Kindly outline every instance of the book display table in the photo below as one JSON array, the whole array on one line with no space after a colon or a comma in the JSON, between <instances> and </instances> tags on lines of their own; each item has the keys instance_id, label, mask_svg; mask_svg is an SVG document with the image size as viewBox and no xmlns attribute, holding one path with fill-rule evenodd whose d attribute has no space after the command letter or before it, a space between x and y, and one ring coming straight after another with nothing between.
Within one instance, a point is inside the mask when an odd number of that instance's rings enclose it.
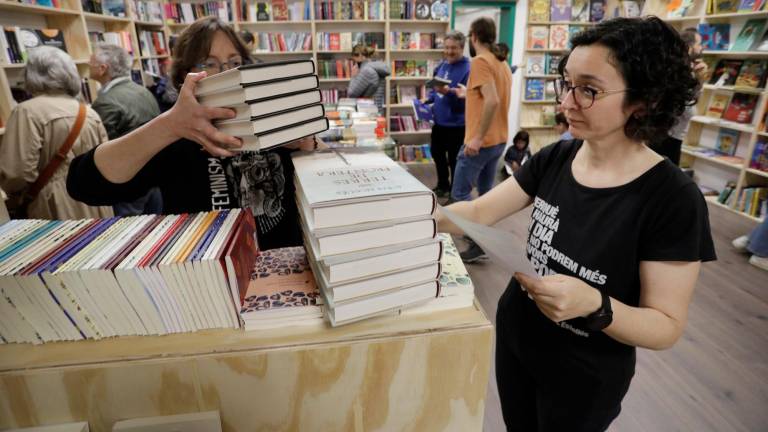
<instances>
[{"instance_id":1,"label":"book display table","mask_svg":"<svg viewBox=\"0 0 768 432\"><path fill-rule=\"evenodd\" d=\"M440 431L445 430L478 431L482 428L494 330L476 301L474 307L420 315L376 318L336 328L324 326L257 331L222 330L154 337L130 337L40 345L16 344L0 346L0 429L88 420L92 431L109 432L116 421L124 419L219 410L224 431L286 430L315 431Z\"/></svg>"}]
</instances>

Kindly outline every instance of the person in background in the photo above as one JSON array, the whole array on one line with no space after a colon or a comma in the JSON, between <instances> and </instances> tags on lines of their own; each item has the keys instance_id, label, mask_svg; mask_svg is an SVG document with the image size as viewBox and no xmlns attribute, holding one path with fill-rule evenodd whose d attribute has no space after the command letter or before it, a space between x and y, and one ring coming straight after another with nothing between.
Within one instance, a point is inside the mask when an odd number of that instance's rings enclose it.
<instances>
[{"instance_id":1,"label":"person in background","mask_svg":"<svg viewBox=\"0 0 768 432\"><path fill-rule=\"evenodd\" d=\"M41 47L31 50L24 72L25 89L34 97L17 105L11 112L0 146L0 187L10 195L9 208L11 212L19 210L13 206L20 202L22 196L36 180L42 171L56 155L72 129L78 115L81 81L75 64L70 56L63 51L52 47ZM111 217L113 212L111 207L100 206L92 207L75 200L67 193L65 181L69 165L74 157L89 151L108 139L106 131L98 114L92 108L85 108L84 122L74 144L59 167L43 186L36 198L29 203L26 216L31 218L52 219L73 219Z\"/></svg>"},{"instance_id":2,"label":"person in background","mask_svg":"<svg viewBox=\"0 0 768 432\"><path fill-rule=\"evenodd\" d=\"M255 39L253 34L247 30L240 30L239 35L246 47L249 53L252 53L255 48Z\"/></svg>"},{"instance_id":3,"label":"person in background","mask_svg":"<svg viewBox=\"0 0 768 432\"><path fill-rule=\"evenodd\" d=\"M689 306L703 262L716 259L706 203L697 185L676 166L646 146L656 136L663 137L694 96L698 82L693 78L684 43L675 29L655 16L640 18L617 18L599 23L571 38L572 49L560 64L555 89L556 99L568 119L574 140L560 141L544 147L508 179L475 201L456 203L446 208L476 223L490 226L533 205L526 245L509 245L520 250L525 247L532 267L529 274L514 268L505 269L515 272L498 303L496 319L496 375L503 416L507 430L549 432L594 432L607 430L618 414L635 372L636 348L663 350L674 346L685 330ZM438 213L438 231L461 234L461 230Z\"/></svg>"},{"instance_id":4,"label":"person in background","mask_svg":"<svg viewBox=\"0 0 768 432\"><path fill-rule=\"evenodd\" d=\"M167 75L156 77L153 85L149 87L157 102L160 110L162 112L168 111L174 104L178 96L178 90L171 84ZM171 57L165 65L166 69L173 57L173 51L178 35L170 35L168 44Z\"/></svg>"},{"instance_id":5,"label":"person in background","mask_svg":"<svg viewBox=\"0 0 768 432\"><path fill-rule=\"evenodd\" d=\"M495 179L496 167L506 145L508 136L508 116L512 76L504 56L494 42L496 38L496 26L492 19L485 17L472 21L469 32L471 63L468 84L451 90L466 97L466 132L463 145L458 156L451 194L454 201L471 201L472 191L476 185L480 197L491 189ZM471 263L486 257L484 251L470 239L468 249L460 253L464 262Z\"/></svg>"},{"instance_id":6,"label":"person in background","mask_svg":"<svg viewBox=\"0 0 768 432\"><path fill-rule=\"evenodd\" d=\"M749 263L768 272L768 216L748 235L742 236L732 241L732 245L740 252L752 254L749 259Z\"/></svg>"},{"instance_id":7,"label":"person in background","mask_svg":"<svg viewBox=\"0 0 768 432\"><path fill-rule=\"evenodd\" d=\"M451 81L450 85L435 87L431 89L427 98L421 102L432 105L432 110L434 122L431 133L430 151L435 163L438 181L434 192L439 197L445 198L450 196L451 182L455 175L456 161L459 150L464 141L465 125L465 100L460 98L449 89L467 84L471 62L462 54L467 39L460 31L452 30L445 35L443 49L444 59L436 68L433 76L443 78Z\"/></svg>"},{"instance_id":8,"label":"person in background","mask_svg":"<svg viewBox=\"0 0 768 432\"><path fill-rule=\"evenodd\" d=\"M159 115L160 111L154 95L147 89L133 82L130 77L132 61L131 57L121 46L106 44L96 46L90 60L90 78L98 81L101 85L98 95L92 106L101 118L110 140L118 138L141 126ZM115 214L119 216L129 216L145 214L160 214L162 210L162 199L159 189L153 188L145 195L133 201L114 204Z\"/></svg>"},{"instance_id":9,"label":"person in background","mask_svg":"<svg viewBox=\"0 0 768 432\"><path fill-rule=\"evenodd\" d=\"M510 59L511 53L508 45L507 44L502 42L503 43L498 43L499 50L500 52L504 57L505 58L505 62L509 64L510 66L510 71L513 75L518 69L518 65L514 65L510 63Z\"/></svg>"},{"instance_id":10,"label":"person in background","mask_svg":"<svg viewBox=\"0 0 768 432\"><path fill-rule=\"evenodd\" d=\"M373 98L375 103L379 110L383 109L385 102L385 94L386 78L390 73L390 68L383 62L372 59L375 53L375 48L367 46L363 44L357 44L352 49L352 60L358 65L358 73L352 78L348 87L347 96L351 98Z\"/></svg>"},{"instance_id":11,"label":"person in background","mask_svg":"<svg viewBox=\"0 0 768 432\"><path fill-rule=\"evenodd\" d=\"M513 137L513 145L508 148L504 156L505 168L508 168L507 173L511 175L515 172L532 156L529 147L529 134L525 131L520 131Z\"/></svg>"},{"instance_id":12,"label":"person in background","mask_svg":"<svg viewBox=\"0 0 768 432\"><path fill-rule=\"evenodd\" d=\"M560 135L558 140L568 140L573 139L573 137L569 130L569 124L567 118L561 111L555 115L555 124L554 128L556 132Z\"/></svg>"},{"instance_id":13,"label":"person in background","mask_svg":"<svg viewBox=\"0 0 768 432\"><path fill-rule=\"evenodd\" d=\"M119 138L105 143L73 160L67 180L67 189L74 198L92 204L109 205L143 196L151 187L159 187L162 193L165 214L176 214L235 208L251 209L255 217L259 249L265 249L303 245L295 198L294 171L290 153L295 149L311 150L317 146L314 136L263 152L232 152L243 145L239 139L217 130L212 122L216 119L231 119L236 115L232 109L207 107L199 104L194 95L196 83L205 77L238 67L248 59L249 52L231 26L216 17L205 17L194 22L181 33L175 47L171 73L172 82L179 89L179 97L174 107L143 126Z\"/></svg>"},{"instance_id":14,"label":"person in background","mask_svg":"<svg viewBox=\"0 0 768 432\"><path fill-rule=\"evenodd\" d=\"M667 136L658 142L653 144L651 148L661 155L670 159L674 164L679 166L680 162L681 150L682 143L688 131L690 120L695 114L695 101L692 101L683 114L679 117ZM686 43L688 47L688 56L691 62L694 76L702 85L708 70L708 66L701 58L703 49L701 36L695 28L687 28L681 32L680 36Z\"/></svg>"}]
</instances>

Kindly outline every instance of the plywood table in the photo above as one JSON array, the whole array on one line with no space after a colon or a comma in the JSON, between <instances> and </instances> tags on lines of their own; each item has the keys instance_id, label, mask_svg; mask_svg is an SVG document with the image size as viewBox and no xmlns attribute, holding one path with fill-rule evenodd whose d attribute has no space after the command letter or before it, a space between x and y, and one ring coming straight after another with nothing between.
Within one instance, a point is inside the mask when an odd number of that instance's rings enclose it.
<instances>
[{"instance_id":1,"label":"plywood table","mask_svg":"<svg viewBox=\"0 0 768 432\"><path fill-rule=\"evenodd\" d=\"M476 301L475 307L415 316L382 317L338 328L320 327L247 332L223 330L157 337L126 337L106 340L48 344L37 346L15 344L0 346L0 429L86 420L96 432L109 431L115 421L131 418L220 410L224 431L481 431L494 330Z\"/></svg>"}]
</instances>

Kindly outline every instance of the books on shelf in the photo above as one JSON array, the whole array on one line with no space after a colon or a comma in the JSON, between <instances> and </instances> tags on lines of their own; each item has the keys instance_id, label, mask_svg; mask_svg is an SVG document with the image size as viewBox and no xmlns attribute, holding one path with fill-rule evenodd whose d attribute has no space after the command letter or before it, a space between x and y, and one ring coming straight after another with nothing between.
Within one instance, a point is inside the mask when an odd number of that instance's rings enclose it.
<instances>
[{"instance_id":1,"label":"books on shelf","mask_svg":"<svg viewBox=\"0 0 768 432\"><path fill-rule=\"evenodd\" d=\"M768 140L764 137L760 137L756 143L752 154L750 160L749 168L756 169L762 171L768 172Z\"/></svg>"},{"instance_id":2,"label":"books on shelf","mask_svg":"<svg viewBox=\"0 0 768 432\"><path fill-rule=\"evenodd\" d=\"M735 210L739 211L754 217L761 218L766 216L766 198L768 198L768 187L760 186L747 186L742 188L738 197L731 204Z\"/></svg>"},{"instance_id":3,"label":"books on shelf","mask_svg":"<svg viewBox=\"0 0 768 432\"><path fill-rule=\"evenodd\" d=\"M435 249L434 195L423 184L383 153L359 152L316 152L293 155L297 184L297 200L308 253L324 301L326 318L335 326L420 303L438 295L437 278L439 274L437 263L440 254ZM330 267L354 262L356 268L343 271L332 272ZM431 249L430 255L415 257L413 253L420 250L422 254Z\"/></svg>"},{"instance_id":4,"label":"books on shelf","mask_svg":"<svg viewBox=\"0 0 768 432\"><path fill-rule=\"evenodd\" d=\"M164 20L163 13L163 7L160 1L135 0L131 0L133 13L132 14L135 19L146 22L150 22L162 24ZM84 6L85 2L83 2Z\"/></svg>"},{"instance_id":5,"label":"books on shelf","mask_svg":"<svg viewBox=\"0 0 768 432\"><path fill-rule=\"evenodd\" d=\"M528 20L531 22L546 22L550 21L550 0L530 0L529 5L529 13Z\"/></svg>"},{"instance_id":6,"label":"books on shelf","mask_svg":"<svg viewBox=\"0 0 768 432\"><path fill-rule=\"evenodd\" d=\"M590 4L589 0L572 0L571 11L571 22L589 22L590 12Z\"/></svg>"},{"instance_id":7,"label":"books on shelf","mask_svg":"<svg viewBox=\"0 0 768 432\"><path fill-rule=\"evenodd\" d=\"M295 326L318 325L323 324L322 300L304 248L300 246L260 251L255 260L249 283L241 304L240 315L246 331Z\"/></svg>"},{"instance_id":8,"label":"books on shelf","mask_svg":"<svg viewBox=\"0 0 768 432\"><path fill-rule=\"evenodd\" d=\"M406 132L427 131L431 130L431 124L426 121L418 119L415 115L410 115L392 114L390 117L390 132Z\"/></svg>"},{"instance_id":9,"label":"books on shelf","mask_svg":"<svg viewBox=\"0 0 768 432\"><path fill-rule=\"evenodd\" d=\"M528 27L528 35L526 49L548 49L549 30L549 26L541 26L536 25Z\"/></svg>"},{"instance_id":10,"label":"books on shelf","mask_svg":"<svg viewBox=\"0 0 768 432\"><path fill-rule=\"evenodd\" d=\"M89 31L88 36L92 46L94 47L101 43L103 43L120 46L130 54L133 55L133 46L130 33L126 31L112 32ZM165 43L164 38L162 35L163 41L163 46ZM141 45L142 40L140 37L139 41Z\"/></svg>"},{"instance_id":11,"label":"books on shelf","mask_svg":"<svg viewBox=\"0 0 768 432\"><path fill-rule=\"evenodd\" d=\"M413 19L439 21L447 21L449 16L449 4L447 0L389 0L388 4L389 8L389 19L396 19L411 20Z\"/></svg>"},{"instance_id":12,"label":"books on shelf","mask_svg":"<svg viewBox=\"0 0 768 432\"><path fill-rule=\"evenodd\" d=\"M545 95L544 95L546 80L538 78L529 78L526 79L524 100L529 101L541 101L545 100Z\"/></svg>"},{"instance_id":13,"label":"books on shelf","mask_svg":"<svg viewBox=\"0 0 768 432\"><path fill-rule=\"evenodd\" d=\"M439 65L440 61L436 60L392 60L392 70L395 77L432 77L437 66Z\"/></svg>"},{"instance_id":14,"label":"books on shelf","mask_svg":"<svg viewBox=\"0 0 768 432\"><path fill-rule=\"evenodd\" d=\"M164 4L166 21L171 24L176 23L182 23L191 24L199 18L207 16L215 16L226 22L232 22L232 7L229 1L222 0L220 1L194 2L169 2Z\"/></svg>"},{"instance_id":15,"label":"books on shelf","mask_svg":"<svg viewBox=\"0 0 768 432\"><path fill-rule=\"evenodd\" d=\"M733 59L722 59L717 64L710 78L709 83L718 86L729 86L734 85L739 75L745 60Z\"/></svg>"},{"instance_id":16,"label":"books on shelf","mask_svg":"<svg viewBox=\"0 0 768 432\"><path fill-rule=\"evenodd\" d=\"M383 32L316 32L316 46L318 51L341 51L347 53L351 52L352 48L358 44L363 44L381 50L385 49L385 36Z\"/></svg>"},{"instance_id":17,"label":"books on shelf","mask_svg":"<svg viewBox=\"0 0 768 432\"><path fill-rule=\"evenodd\" d=\"M526 61L526 74L531 75L542 75L547 73L546 62L546 54L528 54Z\"/></svg>"},{"instance_id":18,"label":"books on shelf","mask_svg":"<svg viewBox=\"0 0 768 432\"><path fill-rule=\"evenodd\" d=\"M607 2L604 0L590 0L590 22L600 22L604 20L606 16Z\"/></svg>"},{"instance_id":19,"label":"books on shelf","mask_svg":"<svg viewBox=\"0 0 768 432\"><path fill-rule=\"evenodd\" d=\"M60 29L42 29L22 28L15 26L5 26L0 33L0 63L12 64L13 63L22 63L26 62L29 50L33 49L40 46L51 46L67 52L67 48L63 33Z\"/></svg>"},{"instance_id":20,"label":"books on shelf","mask_svg":"<svg viewBox=\"0 0 768 432\"><path fill-rule=\"evenodd\" d=\"M399 31L395 32L390 32L390 49L395 50L417 50L442 49L443 47L444 34L432 32L412 32Z\"/></svg>"},{"instance_id":21,"label":"books on shelf","mask_svg":"<svg viewBox=\"0 0 768 432\"><path fill-rule=\"evenodd\" d=\"M432 124L434 120L431 107L423 103L419 99L413 98L412 103L413 107L416 118L419 122L423 122L427 123Z\"/></svg>"},{"instance_id":22,"label":"books on shelf","mask_svg":"<svg viewBox=\"0 0 768 432\"><path fill-rule=\"evenodd\" d=\"M569 37L569 29L567 25L551 25L549 28L549 49L554 50L563 50L567 49L568 45Z\"/></svg>"},{"instance_id":23,"label":"books on shelf","mask_svg":"<svg viewBox=\"0 0 768 432\"><path fill-rule=\"evenodd\" d=\"M168 55L169 51L166 43L165 36L163 31L152 31L140 30L137 34L141 56L161 56Z\"/></svg>"},{"instance_id":24,"label":"books on shelf","mask_svg":"<svg viewBox=\"0 0 768 432\"><path fill-rule=\"evenodd\" d=\"M312 51L312 37L310 32L283 32L279 33L263 32L254 33L255 45L254 53L265 52L285 52L308 51Z\"/></svg>"},{"instance_id":25,"label":"books on shelf","mask_svg":"<svg viewBox=\"0 0 768 432\"><path fill-rule=\"evenodd\" d=\"M720 128L715 146L715 150L719 153L732 156L735 152L739 141L740 133L737 131L724 128Z\"/></svg>"},{"instance_id":26,"label":"books on shelf","mask_svg":"<svg viewBox=\"0 0 768 432\"><path fill-rule=\"evenodd\" d=\"M3 298L0 304L0 336L6 342L28 342L35 343L68 340L93 339L124 335L164 334L194 331L209 328L238 328L240 324L235 308L240 292L244 292L256 253L255 223L251 212L237 209L194 214L60 221L22 220L10 221L0 227L0 294Z\"/></svg>"},{"instance_id":27,"label":"books on shelf","mask_svg":"<svg viewBox=\"0 0 768 432\"><path fill-rule=\"evenodd\" d=\"M433 160L429 143L425 143L423 144L399 144L396 149L395 159L401 162L411 162L428 163Z\"/></svg>"},{"instance_id":28,"label":"books on shelf","mask_svg":"<svg viewBox=\"0 0 768 432\"><path fill-rule=\"evenodd\" d=\"M765 86L766 76L768 72L768 64L765 60L751 59L746 59L742 65L737 78L734 84L737 87L742 87L761 88Z\"/></svg>"},{"instance_id":29,"label":"books on shelf","mask_svg":"<svg viewBox=\"0 0 768 432\"><path fill-rule=\"evenodd\" d=\"M702 47L706 50L728 50L730 45L730 23L719 23L715 24L711 23L702 23L698 25L698 31L702 39Z\"/></svg>"},{"instance_id":30,"label":"books on shelf","mask_svg":"<svg viewBox=\"0 0 768 432\"><path fill-rule=\"evenodd\" d=\"M550 21L556 22L559 21L570 21L572 17L572 9L571 0L551 0L550 17Z\"/></svg>"},{"instance_id":31,"label":"books on shelf","mask_svg":"<svg viewBox=\"0 0 768 432\"><path fill-rule=\"evenodd\" d=\"M738 35L736 40L732 45L730 49L732 51L749 51L760 41L760 37L762 36L766 26L766 19L749 19L744 25Z\"/></svg>"},{"instance_id":32,"label":"books on shelf","mask_svg":"<svg viewBox=\"0 0 768 432\"><path fill-rule=\"evenodd\" d=\"M716 93L712 95L707 108L706 116L715 118L720 119L727 108L731 98L731 94L727 93Z\"/></svg>"},{"instance_id":33,"label":"books on shelf","mask_svg":"<svg viewBox=\"0 0 768 432\"><path fill-rule=\"evenodd\" d=\"M751 124L759 96L755 94L735 93L730 100L727 108L723 114L722 119L744 124Z\"/></svg>"},{"instance_id":34,"label":"books on shelf","mask_svg":"<svg viewBox=\"0 0 768 432\"><path fill-rule=\"evenodd\" d=\"M385 4L384 0L355 0L340 2L336 2L328 0L319 0L314 2L316 20L385 20Z\"/></svg>"},{"instance_id":35,"label":"books on shelf","mask_svg":"<svg viewBox=\"0 0 768 432\"><path fill-rule=\"evenodd\" d=\"M351 78L357 75L358 71L357 63L350 59L334 59L330 60L318 59L317 61L319 77L327 79L332 78Z\"/></svg>"}]
</instances>

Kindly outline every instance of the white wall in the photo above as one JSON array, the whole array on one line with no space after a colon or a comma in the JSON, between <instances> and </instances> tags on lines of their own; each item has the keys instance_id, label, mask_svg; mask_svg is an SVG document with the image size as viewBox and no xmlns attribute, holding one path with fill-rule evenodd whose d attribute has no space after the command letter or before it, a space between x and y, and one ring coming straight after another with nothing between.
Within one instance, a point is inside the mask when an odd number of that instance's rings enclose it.
<instances>
[{"instance_id":1,"label":"white wall","mask_svg":"<svg viewBox=\"0 0 768 432\"><path fill-rule=\"evenodd\" d=\"M511 89L512 93L510 98L508 145L511 144L512 139L519 129L520 110L525 69L525 65L523 63L524 51L526 40L526 33L527 11L528 1L518 1L516 4L515 27L513 36L512 59L512 64L521 66L513 75L513 80Z\"/></svg>"}]
</instances>

